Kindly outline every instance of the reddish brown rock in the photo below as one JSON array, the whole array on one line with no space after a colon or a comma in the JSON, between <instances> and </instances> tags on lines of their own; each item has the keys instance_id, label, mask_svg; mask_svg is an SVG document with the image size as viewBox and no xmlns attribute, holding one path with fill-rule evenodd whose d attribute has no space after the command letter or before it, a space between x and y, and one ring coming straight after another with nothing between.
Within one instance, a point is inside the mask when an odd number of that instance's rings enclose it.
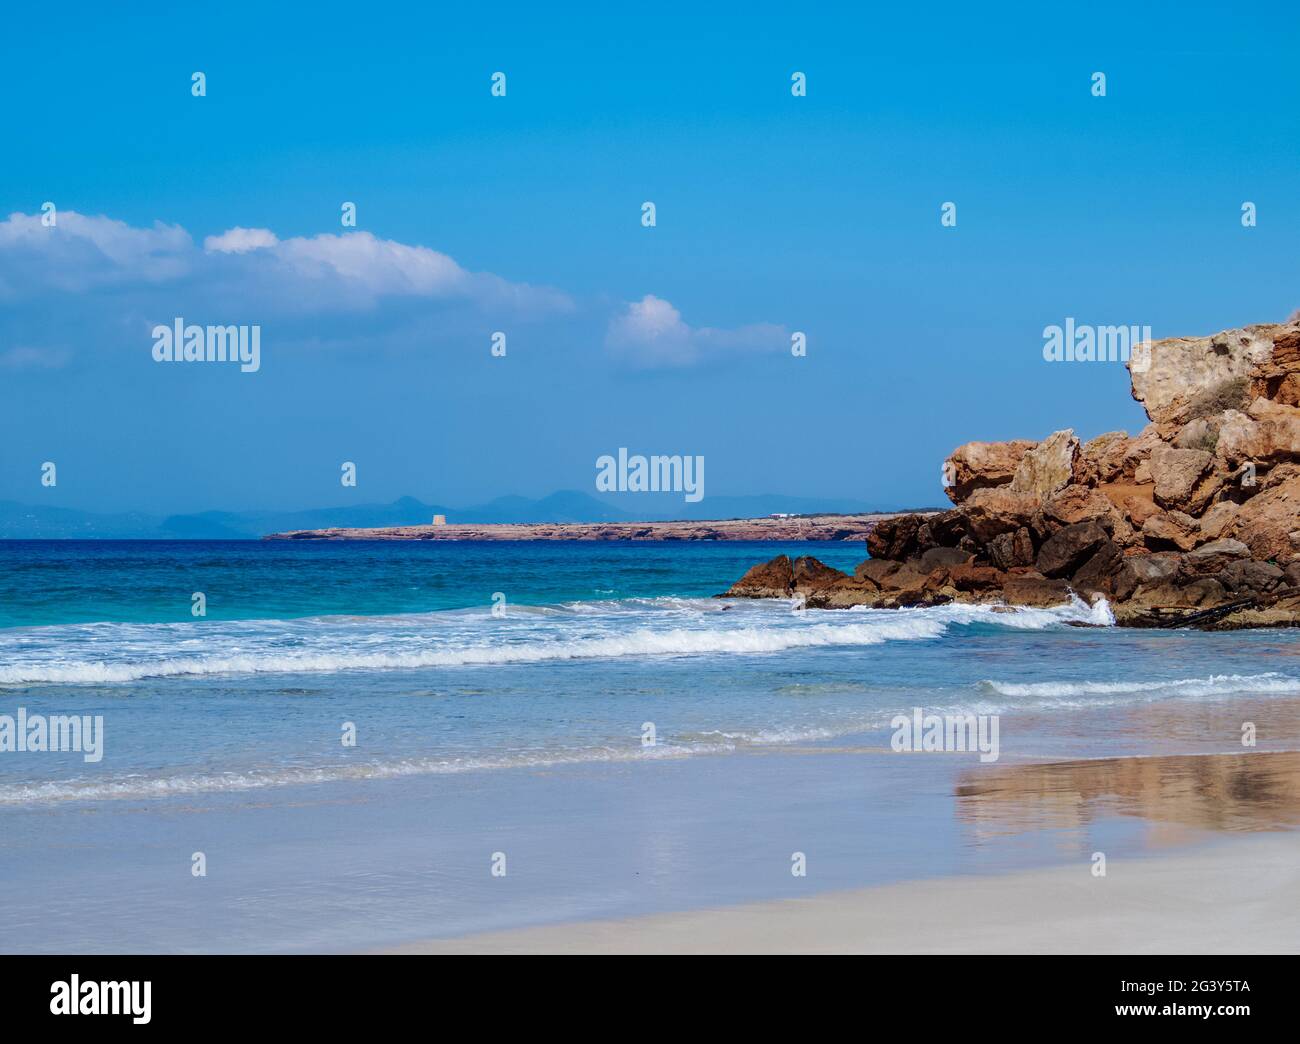
<instances>
[{"instance_id":1,"label":"reddish brown rock","mask_svg":"<svg viewBox=\"0 0 1300 1044\"><path fill-rule=\"evenodd\" d=\"M1095 520L1064 527L1052 535L1039 550L1036 565L1038 571L1048 578L1068 577L1104 544L1109 542L1109 536L1104 528Z\"/></svg>"},{"instance_id":2,"label":"reddish brown rock","mask_svg":"<svg viewBox=\"0 0 1300 1044\"><path fill-rule=\"evenodd\" d=\"M1028 528L1023 526L1013 532L1004 532L989 541L985 549L987 556L993 565L1003 570L1032 565L1036 557L1036 551Z\"/></svg>"},{"instance_id":3,"label":"reddish brown rock","mask_svg":"<svg viewBox=\"0 0 1300 1044\"><path fill-rule=\"evenodd\" d=\"M1219 425L1216 452L1232 469L1250 461L1259 467L1300 459L1300 407L1277 403L1265 398L1256 398L1244 413L1234 410L1225 411Z\"/></svg>"},{"instance_id":4,"label":"reddish brown rock","mask_svg":"<svg viewBox=\"0 0 1300 1044\"><path fill-rule=\"evenodd\" d=\"M1152 452L1150 460L1151 473L1154 484L1153 496L1156 503L1166 509L1184 509L1191 503L1201 480L1213 463L1213 454L1203 450L1179 449L1163 445Z\"/></svg>"},{"instance_id":5,"label":"reddish brown rock","mask_svg":"<svg viewBox=\"0 0 1300 1044\"><path fill-rule=\"evenodd\" d=\"M793 570L790 558L785 555L780 555L768 562L753 566L726 592L728 597L755 598L780 598L789 597L793 589Z\"/></svg>"},{"instance_id":6,"label":"reddish brown rock","mask_svg":"<svg viewBox=\"0 0 1300 1044\"><path fill-rule=\"evenodd\" d=\"M833 584L849 579L842 571L826 565L813 556L801 556L793 561L791 569L793 586L796 592L808 593Z\"/></svg>"},{"instance_id":7,"label":"reddish brown rock","mask_svg":"<svg viewBox=\"0 0 1300 1044\"><path fill-rule=\"evenodd\" d=\"M885 559L877 559L873 558L860 563L855 569L855 578L873 584L878 588L883 587L885 579L900 568L900 563Z\"/></svg>"},{"instance_id":8,"label":"reddish brown rock","mask_svg":"<svg viewBox=\"0 0 1300 1044\"><path fill-rule=\"evenodd\" d=\"M1189 574L1195 576L1204 576L1216 574L1234 563L1250 556L1249 547L1238 540L1228 538L1211 541L1191 551L1183 557L1183 568Z\"/></svg>"},{"instance_id":9,"label":"reddish brown rock","mask_svg":"<svg viewBox=\"0 0 1300 1044\"><path fill-rule=\"evenodd\" d=\"M1007 577L1003 587L1004 600L1008 605L1032 607L1046 607L1069 603L1071 599L1069 586L1066 581L1058 579L1050 579L1039 576L1012 575Z\"/></svg>"},{"instance_id":10,"label":"reddish brown rock","mask_svg":"<svg viewBox=\"0 0 1300 1044\"><path fill-rule=\"evenodd\" d=\"M1148 463L1151 453L1155 448L1165 444L1156 425L1152 423L1147 425L1137 436L1129 440L1125 450L1122 472L1119 481L1138 482L1137 471ZM1149 474L1145 481L1150 482Z\"/></svg>"},{"instance_id":11,"label":"reddish brown rock","mask_svg":"<svg viewBox=\"0 0 1300 1044\"><path fill-rule=\"evenodd\" d=\"M1272 592L1285 582L1285 574L1282 569L1271 563L1245 559L1231 563L1214 577L1225 587L1233 597L1239 597Z\"/></svg>"},{"instance_id":12,"label":"reddish brown rock","mask_svg":"<svg viewBox=\"0 0 1300 1044\"><path fill-rule=\"evenodd\" d=\"M1126 459L1130 450L1131 441L1126 431L1113 431L1095 437L1082 445L1079 457L1076 463L1075 482L1085 486L1096 486L1124 478Z\"/></svg>"},{"instance_id":13,"label":"reddish brown rock","mask_svg":"<svg viewBox=\"0 0 1300 1044\"><path fill-rule=\"evenodd\" d=\"M1005 485L1011 482L1025 453L1037 445L1033 440L1022 439L1002 442L971 442L957 448L944 463L945 493L956 504L960 504L976 489Z\"/></svg>"},{"instance_id":14,"label":"reddish brown rock","mask_svg":"<svg viewBox=\"0 0 1300 1044\"><path fill-rule=\"evenodd\" d=\"M1158 512L1147 519L1141 530L1146 545L1154 551L1174 549L1188 552L1198 543L1199 531L1195 520L1180 512Z\"/></svg>"},{"instance_id":15,"label":"reddish brown rock","mask_svg":"<svg viewBox=\"0 0 1300 1044\"><path fill-rule=\"evenodd\" d=\"M1125 499L1123 507L1125 515L1133 525L1139 530L1143 528L1147 520L1162 510L1154 503L1153 492L1154 487L1144 487L1144 493L1131 495Z\"/></svg>"},{"instance_id":16,"label":"reddish brown rock","mask_svg":"<svg viewBox=\"0 0 1300 1044\"><path fill-rule=\"evenodd\" d=\"M1128 560L1117 544L1108 541L1100 546L1074 574L1071 580L1071 587L1077 591L1090 594L1095 593L1101 594L1110 599L1126 599L1138 585L1137 573L1128 565Z\"/></svg>"},{"instance_id":17,"label":"reddish brown rock","mask_svg":"<svg viewBox=\"0 0 1300 1044\"><path fill-rule=\"evenodd\" d=\"M858 606L879 604L884 597L874 584L849 577L840 580L805 594L805 607L815 609L840 609Z\"/></svg>"},{"instance_id":18,"label":"reddish brown rock","mask_svg":"<svg viewBox=\"0 0 1300 1044\"><path fill-rule=\"evenodd\" d=\"M1209 508L1202 516L1199 523L1201 533L1210 540L1217 540L1231 524L1241 506L1232 501L1220 501Z\"/></svg>"},{"instance_id":19,"label":"reddish brown rock","mask_svg":"<svg viewBox=\"0 0 1300 1044\"><path fill-rule=\"evenodd\" d=\"M1139 585L1156 585L1173 582L1180 573L1183 556L1177 552L1156 552L1158 553L1128 556L1126 565L1132 570Z\"/></svg>"},{"instance_id":20,"label":"reddish brown rock","mask_svg":"<svg viewBox=\"0 0 1300 1044\"><path fill-rule=\"evenodd\" d=\"M921 571L927 573L939 568L947 568L964 564L971 561L975 557L973 553L958 548L942 547L935 547L924 552L918 557L917 568Z\"/></svg>"},{"instance_id":21,"label":"reddish brown rock","mask_svg":"<svg viewBox=\"0 0 1300 1044\"><path fill-rule=\"evenodd\" d=\"M1293 324L1275 331L1273 349L1267 362L1261 364L1255 372L1255 382L1254 389L1257 394L1277 403L1300 407L1300 325Z\"/></svg>"},{"instance_id":22,"label":"reddish brown rock","mask_svg":"<svg viewBox=\"0 0 1300 1044\"><path fill-rule=\"evenodd\" d=\"M959 592L986 592L1000 590L1006 579L1006 574L997 568L968 564L947 568L947 581Z\"/></svg>"},{"instance_id":23,"label":"reddish brown rock","mask_svg":"<svg viewBox=\"0 0 1300 1044\"><path fill-rule=\"evenodd\" d=\"M1063 526L1091 520L1109 520L1114 513L1114 507L1109 498L1097 489L1077 484L1070 484L1044 502L1042 512L1046 518Z\"/></svg>"},{"instance_id":24,"label":"reddish brown rock","mask_svg":"<svg viewBox=\"0 0 1300 1044\"><path fill-rule=\"evenodd\" d=\"M1108 431L1082 445L1067 428L1040 442L969 443L956 450L945 465L946 486L957 508L932 515L882 520L867 541L873 557L849 577L818 563L793 562L787 579L778 562L749 573L736 587L755 591L810 590L810 604L900 606L1001 600L1018 605L1052 605L1068 601L1071 589L1088 598L1107 597L1121 623L1144 626L1246 627L1300 623L1300 320L1228 331L1205 338L1174 338L1143 346L1130 365L1134 394L1152 421L1134 438Z\"/></svg>"},{"instance_id":25,"label":"reddish brown rock","mask_svg":"<svg viewBox=\"0 0 1300 1044\"><path fill-rule=\"evenodd\" d=\"M1246 543L1254 558L1281 564L1288 563L1293 555L1300 553L1300 478L1292 478L1247 500L1242 506L1227 531L1227 535Z\"/></svg>"},{"instance_id":26,"label":"reddish brown rock","mask_svg":"<svg viewBox=\"0 0 1300 1044\"><path fill-rule=\"evenodd\" d=\"M918 538L919 532L924 524L924 519L921 515L911 514L884 519L876 524L866 538L867 548L873 558L900 560L925 549Z\"/></svg>"},{"instance_id":27,"label":"reddish brown rock","mask_svg":"<svg viewBox=\"0 0 1300 1044\"><path fill-rule=\"evenodd\" d=\"M974 491L964 506L972 536L979 544L986 544L1001 533L1012 532L1029 526L1039 508L1039 500L1032 494L1013 491L1007 488L992 488Z\"/></svg>"},{"instance_id":28,"label":"reddish brown rock","mask_svg":"<svg viewBox=\"0 0 1300 1044\"><path fill-rule=\"evenodd\" d=\"M882 582L881 586L884 591L889 593L918 594L925 590L932 574L922 572L905 563L897 570L889 574Z\"/></svg>"}]
</instances>

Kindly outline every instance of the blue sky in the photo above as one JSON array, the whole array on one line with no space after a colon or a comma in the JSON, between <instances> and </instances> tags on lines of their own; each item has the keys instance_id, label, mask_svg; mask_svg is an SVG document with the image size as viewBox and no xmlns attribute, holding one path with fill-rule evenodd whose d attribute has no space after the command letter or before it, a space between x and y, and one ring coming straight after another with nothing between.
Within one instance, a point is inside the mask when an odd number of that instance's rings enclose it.
<instances>
[{"instance_id":1,"label":"blue sky","mask_svg":"<svg viewBox=\"0 0 1300 1044\"><path fill-rule=\"evenodd\" d=\"M494 4L475 11L400 5L317 5L309 13L236 3L175 11L139 4L129 13L38 8L0 43L0 88L8 101L0 194L0 498L101 510L179 511L303 507L414 496L452 504L594 486L596 457L627 445L633 452L703 454L709 495L780 493L898 505L940 502L940 460L961 441L1142 427L1122 365L1045 364L1041 329L1051 323L1148 324L1158 338L1281 319L1300 306L1300 87L1293 70L1298 15L1288 5L1096 4L1002 6L656 5L649 9ZM154 363L150 326L174 319L262 326L262 370ZM358 463L357 489L339 487L340 462ZM807 332L807 358L790 356L790 332ZM59 207L56 231L37 222L45 200ZM41 487L40 464L58 463L58 487ZM357 229L340 227L342 202L357 203ZM790 96L792 72L807 73L807 98ZM507 332L506 358L488 352L494 330ZM1241 227L1242 202L1257 204L1258 227ZM957 203L957 227L940 227L943 202ZM1092 72L1107 73L1107 97L1091 96ZM506 72L507 97L491 97L490 76ZM193 71L207 74L207 97L191 96ZM657 204L657 227L640 224L645 200Z\"/></svg>"}]
</instances>

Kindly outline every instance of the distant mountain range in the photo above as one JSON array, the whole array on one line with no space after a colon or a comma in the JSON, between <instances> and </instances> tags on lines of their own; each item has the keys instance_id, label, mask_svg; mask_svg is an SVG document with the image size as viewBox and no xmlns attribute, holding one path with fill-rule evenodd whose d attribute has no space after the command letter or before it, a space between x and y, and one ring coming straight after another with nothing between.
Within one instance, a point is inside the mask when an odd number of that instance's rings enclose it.
<instances>
[{"instance_id":1,"label":"distant mountain range","mask_svg":"<svg viewBox=\"0 0 1300 1044\"><path fill-rule=\"evenodd\" d=\"M567 489L537 500L509 495L475 507L453 508L404 497L387 504L369 504L294 511L204 512L163 517L136 513L106 514L59 507L45 507L0 500L0 539L256 539L273 532L336 527L370 527L429 524L437 513L456 523L535 523L700 520L761 517L771 514L863 513L890 509L861 502L780 496L709 497L695 504L684 503L678 495L624 494L617 503Z\"/></svg>"}]
</instances>

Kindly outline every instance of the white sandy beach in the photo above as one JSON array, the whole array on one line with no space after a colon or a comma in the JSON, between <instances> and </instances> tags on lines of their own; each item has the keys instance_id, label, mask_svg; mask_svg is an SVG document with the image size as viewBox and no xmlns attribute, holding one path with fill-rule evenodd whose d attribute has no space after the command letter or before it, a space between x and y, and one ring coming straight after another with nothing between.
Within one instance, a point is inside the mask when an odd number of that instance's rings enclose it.
<instances>
[{"instance_id":1,"label":"white sandy beach","mask_svg":"<svg viewBox=\"0 0 1300 1044\"><path fill-rule=\"evenodd\" d=\"M1104 954L1165 953L1300 953L1300 836L1289 834L1233 839L1205 849L1135 860L1109 860L1105 878L1093 877L1090 863L987 877L944 878L781 901L627 919L564 924L411 944L384 952L459 954L520 953L600 954L757 953L1093 953Z\"/></svg>"}]
</instances>

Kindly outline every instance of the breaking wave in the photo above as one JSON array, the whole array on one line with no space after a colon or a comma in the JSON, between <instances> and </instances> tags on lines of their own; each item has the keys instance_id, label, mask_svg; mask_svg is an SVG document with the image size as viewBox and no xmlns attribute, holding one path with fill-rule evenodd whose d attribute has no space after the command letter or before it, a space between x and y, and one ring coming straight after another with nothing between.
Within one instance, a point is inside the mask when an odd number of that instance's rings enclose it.
<instances>
[{"instance_id":1,"label":"breaking wave","mask_svg":"<svg viewBox=\"0 0 1300 1044\"><path fill-rule=\"evenodd\" d=\"M708 600L674 598L512 609L504 620L487 613L452 612L392 617L249 621L206 624L101 624L32 629L0 635L0 685L127 683L151 678L266 673L310 674L488 666L639 657L736 656L778 653L789 650L937 639L954 626L979 623L1014 629L1044 629L1072 622L1103 623L1096 610L1081 603L1054 609L1013 609L956 605L919 609L792 612L781 603L726 605Z\"/></svg>"}]
</instances>

